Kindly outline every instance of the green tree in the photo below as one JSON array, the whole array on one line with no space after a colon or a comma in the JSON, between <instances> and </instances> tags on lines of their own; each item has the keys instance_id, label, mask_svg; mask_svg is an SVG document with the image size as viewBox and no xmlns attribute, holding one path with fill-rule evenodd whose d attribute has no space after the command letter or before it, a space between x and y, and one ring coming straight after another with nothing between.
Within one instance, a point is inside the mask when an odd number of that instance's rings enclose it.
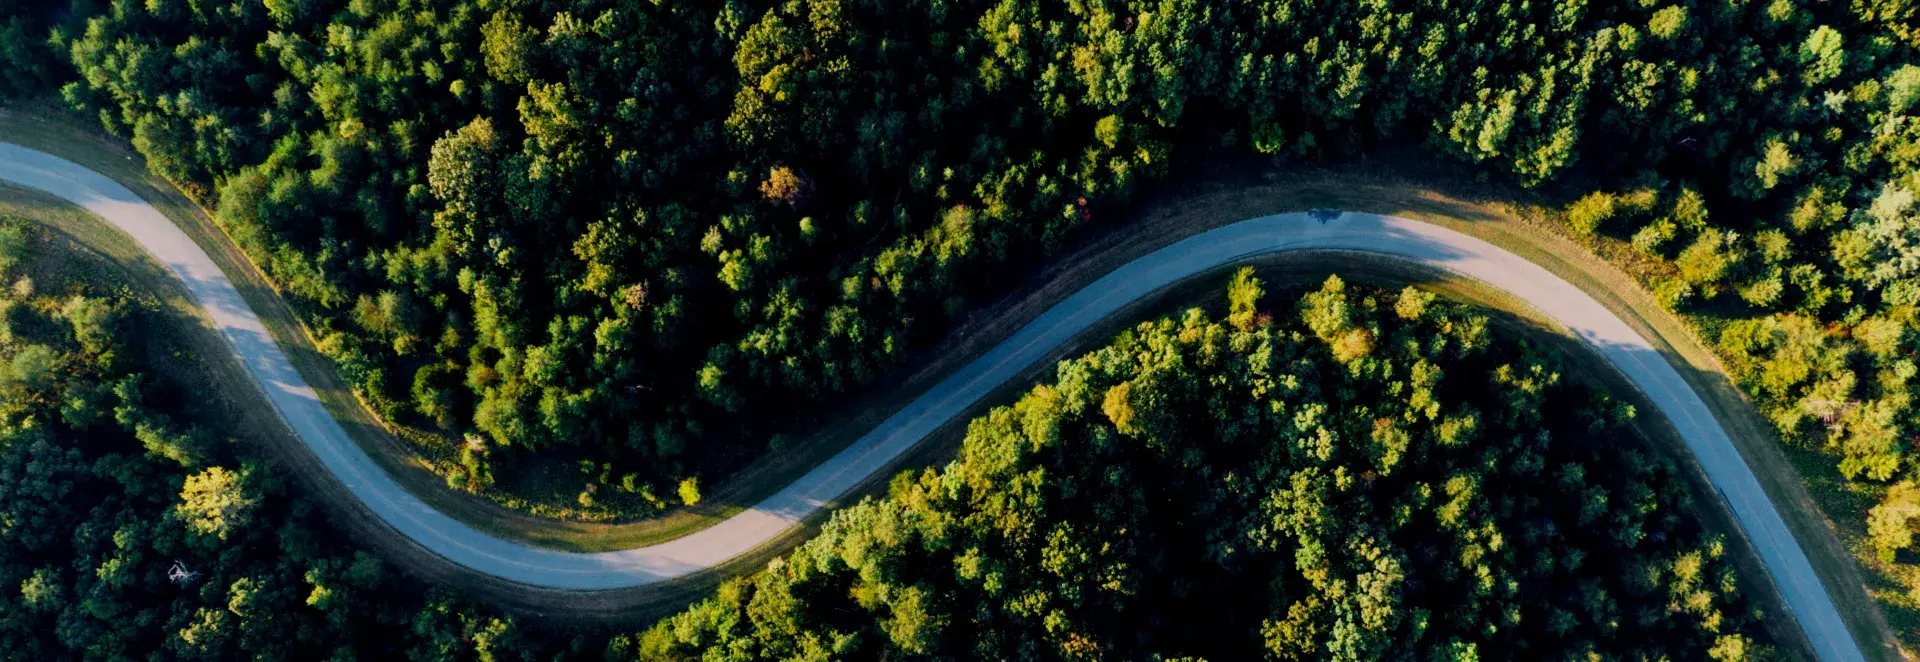
<instances>
[{"instance_id":1,"label":"green tree","mask_svg":"<svg viewBox=\"0 0 1920 662\"><path fill-rule=\"evenodd\" d=\"M41 390L50 387L58 377L61 357L54 349L45 345L33 344L19 349L7 363L5 377L10 381L31 390Z\"/></svg>"},{"instance_id":2,"label":"green tree","mask_svg":"<svg viewBox=\"0 0 1920 662\"><path fill-rule=\"evenodd\" d=\"M1811 32L1803 43L1799 46L1798 57L1802 70L1802 77L1808 86L1817 86L1834 78L1840 74L1845 65L1846 54L1843 48L1844 38L1840 32L1829 26L1822 25Z\"/></svg>"},{"instance_id":3,"label":"green tree","mask_svg":"<svg viewBox=\"0 0 1920 662\"><path fill-rule=\"evenodd\" d=\"M1867 522L1868 537L1883 562L1892 562L1897 552L1911 547L1913 541L1914 523L1920 520L1920 486L1911 481L1904 481L1891 487L1878 505L1870 510Z\"/></svg>"},{"instance_id":4,"label":"green tree","mask_svg":"<svg viewBox=\"0 0 1920 662\"><path fill-rule=\"evenodd\" d=\"M1250 267L1244 267L1236 271L1229 285L1227 295L1229 307L1228 321L1242 331L1249 331L1254 323L1259 303L1264 294L1261 280L1254 276L1254 270Z\"/></svg>"},{"instance_id":5,"label":"green tree","mask_svg":"<svg viewBox=\"0 0 1920 662\"><path fill-rule=\"evenodd\" d=\"M698 504L702 498L697 478L689 477L680 482L677 489L677 493L683 504L690 506Z\"/></svg>"},{"instance_id":6,"label":"green tree","mask_svg":"<svg viewBox=\"0 0 1920 662\"><path fill-rule=\"evenodd\" d=\"M1681 278L1709 300L1720 292L1726 280L1735 276L1745 257L1746 252L1737 234L1716 229L1711 229L1700 234L1690 246L1680 252L1677 262Z\"/></svg>"},{"instance_id":7,"label":"green tree","mask_svg":"<svg viewBox=\"0 0 1920 662\"><path fill-rule=\"evenodd\" d=\"M0 227L0 273L9 272L16 268L28 255L29 243L24 228L17 225L10 224Z\"/></svg>"},{"instance_id":8,"label":"green tree","mask_svg":"<svg viewBox=\"0 0 1920 662\"><path fill-rule=\"evenodd\" d=\"M1596 233L1604 223L1614 216L1616 209L1614 195L1602 192L1594 192L1582 197L1573 203L1566 211L1566 219L1576 235L1583 237L1590 237Z\"/></svg>"},{"instance_id":9,"label":"green tree","mask_svg":"<svg viewBox=\"0 0 1920 662\"><path fill-rule=\"evenodd\" d=\"M1882 188L1869 206L1853 214L1853 226L1836 235L1833 246L1834 260L1845 270L1848 277L1865 283L1871 287L1882 287L1893 281L1910 277L1920 270L1920 215L1916 215L1914 193L1894 182L1889 182Z\"/></svg>"},{"instance_id":10,"label":"green tree","mask_svg":"<svg viewBox=\"0 0 1920 662\"><path fill-rule=\"evenodd\" d=\"M175 515L185 524L188 531L196 535L224 541L239 534L252 524L252 516L259 502L247 486L247 471L236 472L216 465L188 477L179 496L179 502L174 508Z\"/></svg>"}]
</instances>

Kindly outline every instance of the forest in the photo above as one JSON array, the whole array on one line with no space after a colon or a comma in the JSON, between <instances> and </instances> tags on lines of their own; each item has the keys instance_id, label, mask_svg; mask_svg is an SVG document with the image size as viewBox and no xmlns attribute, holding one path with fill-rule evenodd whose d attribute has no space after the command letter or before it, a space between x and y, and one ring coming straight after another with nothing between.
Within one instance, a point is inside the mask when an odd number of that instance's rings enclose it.
<instances>
[{"instance_id":1,"label":"forest","mask_svg":"<svg viewBox=\"0 0 1920 662\"><path fill-rule=\"evenodd\" d=\"M1903 368L1920 269L1914 206L1920 35L1910 2L1462 3L1130 2L624 2L609 0L165 0L67 4L47 0L0 11L9 87L47 89L134 144L154 168L193 194L284 290L348 379L384 418L446 438L422 447L455 488L493 494L527 458L582 460L601 497L578 517L644 515L688 478L713 481L763 453L774 434L806 431L814 407L879 376L1084 226L1114 216L1179 160L1238 153L1313 162L1408 140L1517 185L1585 188L1567 215L1576 230L1620 237L1669 267L1653 286L1674 309L1707 316L1701 325L1740 366L1795 362L1774 346L1822 347L1761 391L1790 442L1830 450L1849 476L1881 485L1913 480L1913 425Z\"/></svg>"},{"instance_id":2,"label":"forest","mask_svg":"<svg viewBox=\"0 0 1920 662\"><path fill-rule=\"evenodd\" d=\"M900 474L886 496L838 512L817 537L760 573L728 582L715 596L637 636L616 638L610 650L649 659L1434 659L1767 659L1773 655L1756 608L1744 598L1723 537L1700 528L1676 468L1620 428L1635 412L1603 393L1563 381L1553 356L1491 330L1485 315L1410 287L1397 293L1350 286L1336 278L1267 313L1255 278L1236 280L1234 307L1224 321L1197 310L1140 324L1105 347L1059 364L1055 378L971 423L959 458L943 468Z\"/></svg>"},{"instance_id":3,"label":"forest","mask_svg":"<svg viewBox=\"0 0 1920 662\"><path fill-rule=\"evenodd\" d=\"M1288 303L1244 273L1234 280L1224 321L1197 310L1140 324L1105 347L1059 365L1055 378L971 423L960 456L942 469L900 473L887 493L842 511L802 548L645 631L623 634L519 623L442 587L423 587L350 544L249 445L201 427L183 412L179 387L142 370L149 358L124 338L162 313L100 279L33 282L21 264L44 242L25 220L0 219L0 384L0 587L0 638L0 649L24 658L319 659L944 659L1288 658L1375 659L1425 651L1449 660L1599 655L1729 660L1765 659L1774 653L1759 609L1744 597L1724 539L1696 522L1676 468L1621 429L1635 411L1601 392L1563 382L1555 358L1493 330L1484 314L1410 287L1397 293L1328 282Z\"/></svg>"},{"instance_id":4,"label":"forest","mask_svg":"<svg viewBox=\"0 0 1920 662\"><path fill-rule=\"evenodd\" d=\"M668 506L677 487L712 483L765 453L776 434L806 431L821 406L890 370L1073 237L1114 221L1182 164L1224 156L1310 164L1411 143L1487 178L1563 198L1566 231L1629 245L1657 299L1693 324L1792 448L1813 451L1872 503L1861 523L1874 555L1905 584L1880 598L1920 606L1920 452L1914 399L1916 306L1920 306L1920 6L1905 0L1804 1L1462 2L804 0L707 2L600 0L37 0L0 6L0 95L50 94L130 142L162 173L199 201L283 290L344 375L383 418L445 439L420 447L453 487L498 499L531 459L583 467L579 518L630 517Z\"/></svg>"},{"instance_id":5,"label":"forest","mask_svg":"<svg viewBox=\"0 0 1920 662\"><path fill-rule=\"evenodd\" d=\"M289 490L289 479L251 447L195 422L181 400L193 389L150 373L135 330L152 329L166 313L120 284L97 277L33 280L26 263L35 260L76 260L73 254L49 255L44 231L22 218L0 216L0 410L0 655L15 660L111 659L322 659L503 660L572 653L599 640L532 629L442 587L423 588L365 551L345 543L321 509Z\"/></svg>"}]
</instances>

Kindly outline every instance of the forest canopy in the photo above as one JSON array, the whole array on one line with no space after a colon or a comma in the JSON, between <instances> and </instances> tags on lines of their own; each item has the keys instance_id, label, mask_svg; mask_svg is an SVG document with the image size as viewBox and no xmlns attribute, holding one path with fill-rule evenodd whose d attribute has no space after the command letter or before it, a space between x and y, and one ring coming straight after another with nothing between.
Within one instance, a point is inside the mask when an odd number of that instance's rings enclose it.
<instances>
[{"instance_id":1,"label":"forest canopy","mask_svg":"<svg viewBox=\"0 0 1920 662\"><path fill-rule=\"evenodd\" d=\"M228 433L250 442L252 431L217 430L201 425L181 394L193 392L177 379L150 371L149 347L170 347L172 323L163 305L84 263L102 257L50 250L52 233L11 216L0 219L0 371L0 649L8 659L277 659L513 659L564 654L595 639L566 640L551 631L525 629L514 619L478 605L445 587L422 587L368 552L349 545L315 505L300 497L257 447L229 442ZM87 276L33 279L30 272Z\"/></svg>"},{"instance_id":2,"label":"forest canopy","mask_svg":"<svg viewBox=\"0 0 1920 662\"><path fill-rule=\"evenodd\" d=\"M1581 208L1587 228L1623 234L1679 266L1665 299L1764 321L1794 315L1851 323L1911 307L1915 281L1901 254L1913 191L1911 112L1920 96L1912 7L1899 3L1338 4L1310 12L1290 2L684 2L397 0L187 3L119 1L65 15L45 47L68 67L23 58L71 104L132 141L154 167L217 209L219 222L284 288L349 380L389 420L484 439L493 454L460 458L449 442L436 460L454 486L486 492L504 454L566 454L664 494L689 475L719 475L760 453L768 436L806 420L735 413L827 397L871 380L1008 278L1085 223L1111 213L1182 154L1212 148L1318 159L1404 138L1528 185L1552 181L1578 166L1621 196ZM1868 477L1888 481L1907 466L1904 434L1840 443ZM1883 380L1857 379L1846 401L1886 402L1892 429L1912 427Z\"/></svg>"},{"instance_id":3,"label":"forest canopy","mask_svg":"<svg viewBox=\"0 0 1920 662\"><path fill-rule=\"evenodd\" d=\"M1755 608L1742 598L1724 539L1694 521L1678 470L1620 429L1633 410L1597 391L1564 383L1552 358L1491 330L1483 314L1410 287L1398 293L1349 286L1335 278L1271 314L1222 322L1198 310L1141 324L1103 348L1060 364L1054 380L972 422L959 458L942 469L900 474L887 495L838 512L817 538L757 574L729 582L715 597L612 647L647 659L1589 659L1764 659L1771 654ZM1257 292L1259 284L1242 277L1234 292Z\"/></svg>"},{"instance_id":4,"label":"forest canopy","mask_svg":"<svg viewBox=\"0 0 1920 662\"><path fill-rule=\"evenodd\" d=\"M0 216L0 408L0 649L27 658L532 660L927 656L954 659L1141 657L1152 652L1237 660L1265 656L1370 659L1419 650L1459 659L1590 653L1730 661L1771 652L1759 611L1742 596L1726 543L1694 520L1677 470L1619 429L1635 412L1602 393L1562 383L1553 359L1492 330L1483 314L1410 287L1398 293L1349 286L1334 278L1290 304L1269 296L1247 271L1233 279L1225 323L1198 310L1137 325L1106 347L1060 364L1054 380L972 422L960 457L942 469L899 474L885 499L869 499L836 515L813 542L641 634L524 625L441 586L425 587L352 544L265 459L250 434L202 427L175 376L152 371L150 349L168 347L169 314L137 290L85 267L81 255L52 253L52 232Z\"/></svg>"},{"instance_id":5,"label":"forest canopy","mask_svg":"<svg viewBox=\"0 0 1920 662\"><path fill-rule=\"evenodd\" d=\"M1413 143L1485 178L1564 196L1567 231L1623 250L1658 302L1687 318L1795 452L1822 454L1841 479L1825 504L1871 501L1833 516L1895 585L1876 594L1920 615L1920 427L1914 404L1920 275L1920 6L1908 1L1296 2L945 0L661 0L119 0L0 6L0 93L42 88L136 146L151 166L198 199L285 293L348 381L382 418L432 434L411 436L452 487L501 499L521 460L561 458L587 475L573 517L643 516L765 454L778 433L806 430L819 406L881 375L1089 226L1127 217L1126 205L1181 163L1221 156L1315 162Z\"/></svg>"}]
</instances>

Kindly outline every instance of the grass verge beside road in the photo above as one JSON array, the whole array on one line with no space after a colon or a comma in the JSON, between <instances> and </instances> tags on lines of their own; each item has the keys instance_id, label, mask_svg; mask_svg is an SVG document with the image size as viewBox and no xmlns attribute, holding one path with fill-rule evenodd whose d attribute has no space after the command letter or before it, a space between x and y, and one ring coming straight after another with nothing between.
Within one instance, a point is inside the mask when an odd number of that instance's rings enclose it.
<instances>
[{"instance_id":1,"label":"grass verge beside road","mask_svg":"<svg viewBox=\"0 0 1920 662\"><path fill-rule=\"evenodd\" d=\"M21 225L29 240L27 258L9 275L29 278L37 291L58 296L114 294L124 298L143 311L139 319L150 322L133 337L156 377L170 386L156 391L156 397L172 397L196 421L227 438L280 425L272 409L262 409L252 394L257 391L250 377L236 361L205 358L231 356L231 350L206 322L184 287L127 236L84 211L43 193L0 184L0 219Z\"/></svg>"}]
</instances>

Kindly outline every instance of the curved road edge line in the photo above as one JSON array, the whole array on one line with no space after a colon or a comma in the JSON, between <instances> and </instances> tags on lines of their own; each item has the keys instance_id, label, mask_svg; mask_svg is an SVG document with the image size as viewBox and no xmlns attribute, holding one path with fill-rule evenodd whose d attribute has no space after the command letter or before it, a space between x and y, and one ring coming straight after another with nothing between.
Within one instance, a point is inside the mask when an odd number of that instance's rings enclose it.
<instances>
[{"instance_id":1,"label":"curved road edge line","mask_svg":"<svg viewBox=\"0 0 1920 662\"><path fill-rule=\"evenodd\" d=\"M171 221L122 185L79 164L0 141L0 179L47 192L87 209L129 235L182 281L287 424L350 492L387 525L434 553L477 572L536 587L565 590L604 590L639 587L685 576L747 553L791 529L904 454L926 436L1063 343L1135 300L1188 277L1255 256L1304 249L1358 250L1435 267L1490 285L1531 306L1565 328L1618 369L1669 419L1756 549L1798 622L1822 660L1860 660L1863 656L1796 540L1718 421L1659 351L1589 295L1542 267L1480 239L1424 222L1365 213L1287 213L1237 222L1180 240L1117 268L1053 306L1005 340L932 387L853 444L750 509L688 536L646 547L594 553L562 552L494 538L427 506L377 466L330 415L214 261Z\"/></svg>"}]
</instances>

